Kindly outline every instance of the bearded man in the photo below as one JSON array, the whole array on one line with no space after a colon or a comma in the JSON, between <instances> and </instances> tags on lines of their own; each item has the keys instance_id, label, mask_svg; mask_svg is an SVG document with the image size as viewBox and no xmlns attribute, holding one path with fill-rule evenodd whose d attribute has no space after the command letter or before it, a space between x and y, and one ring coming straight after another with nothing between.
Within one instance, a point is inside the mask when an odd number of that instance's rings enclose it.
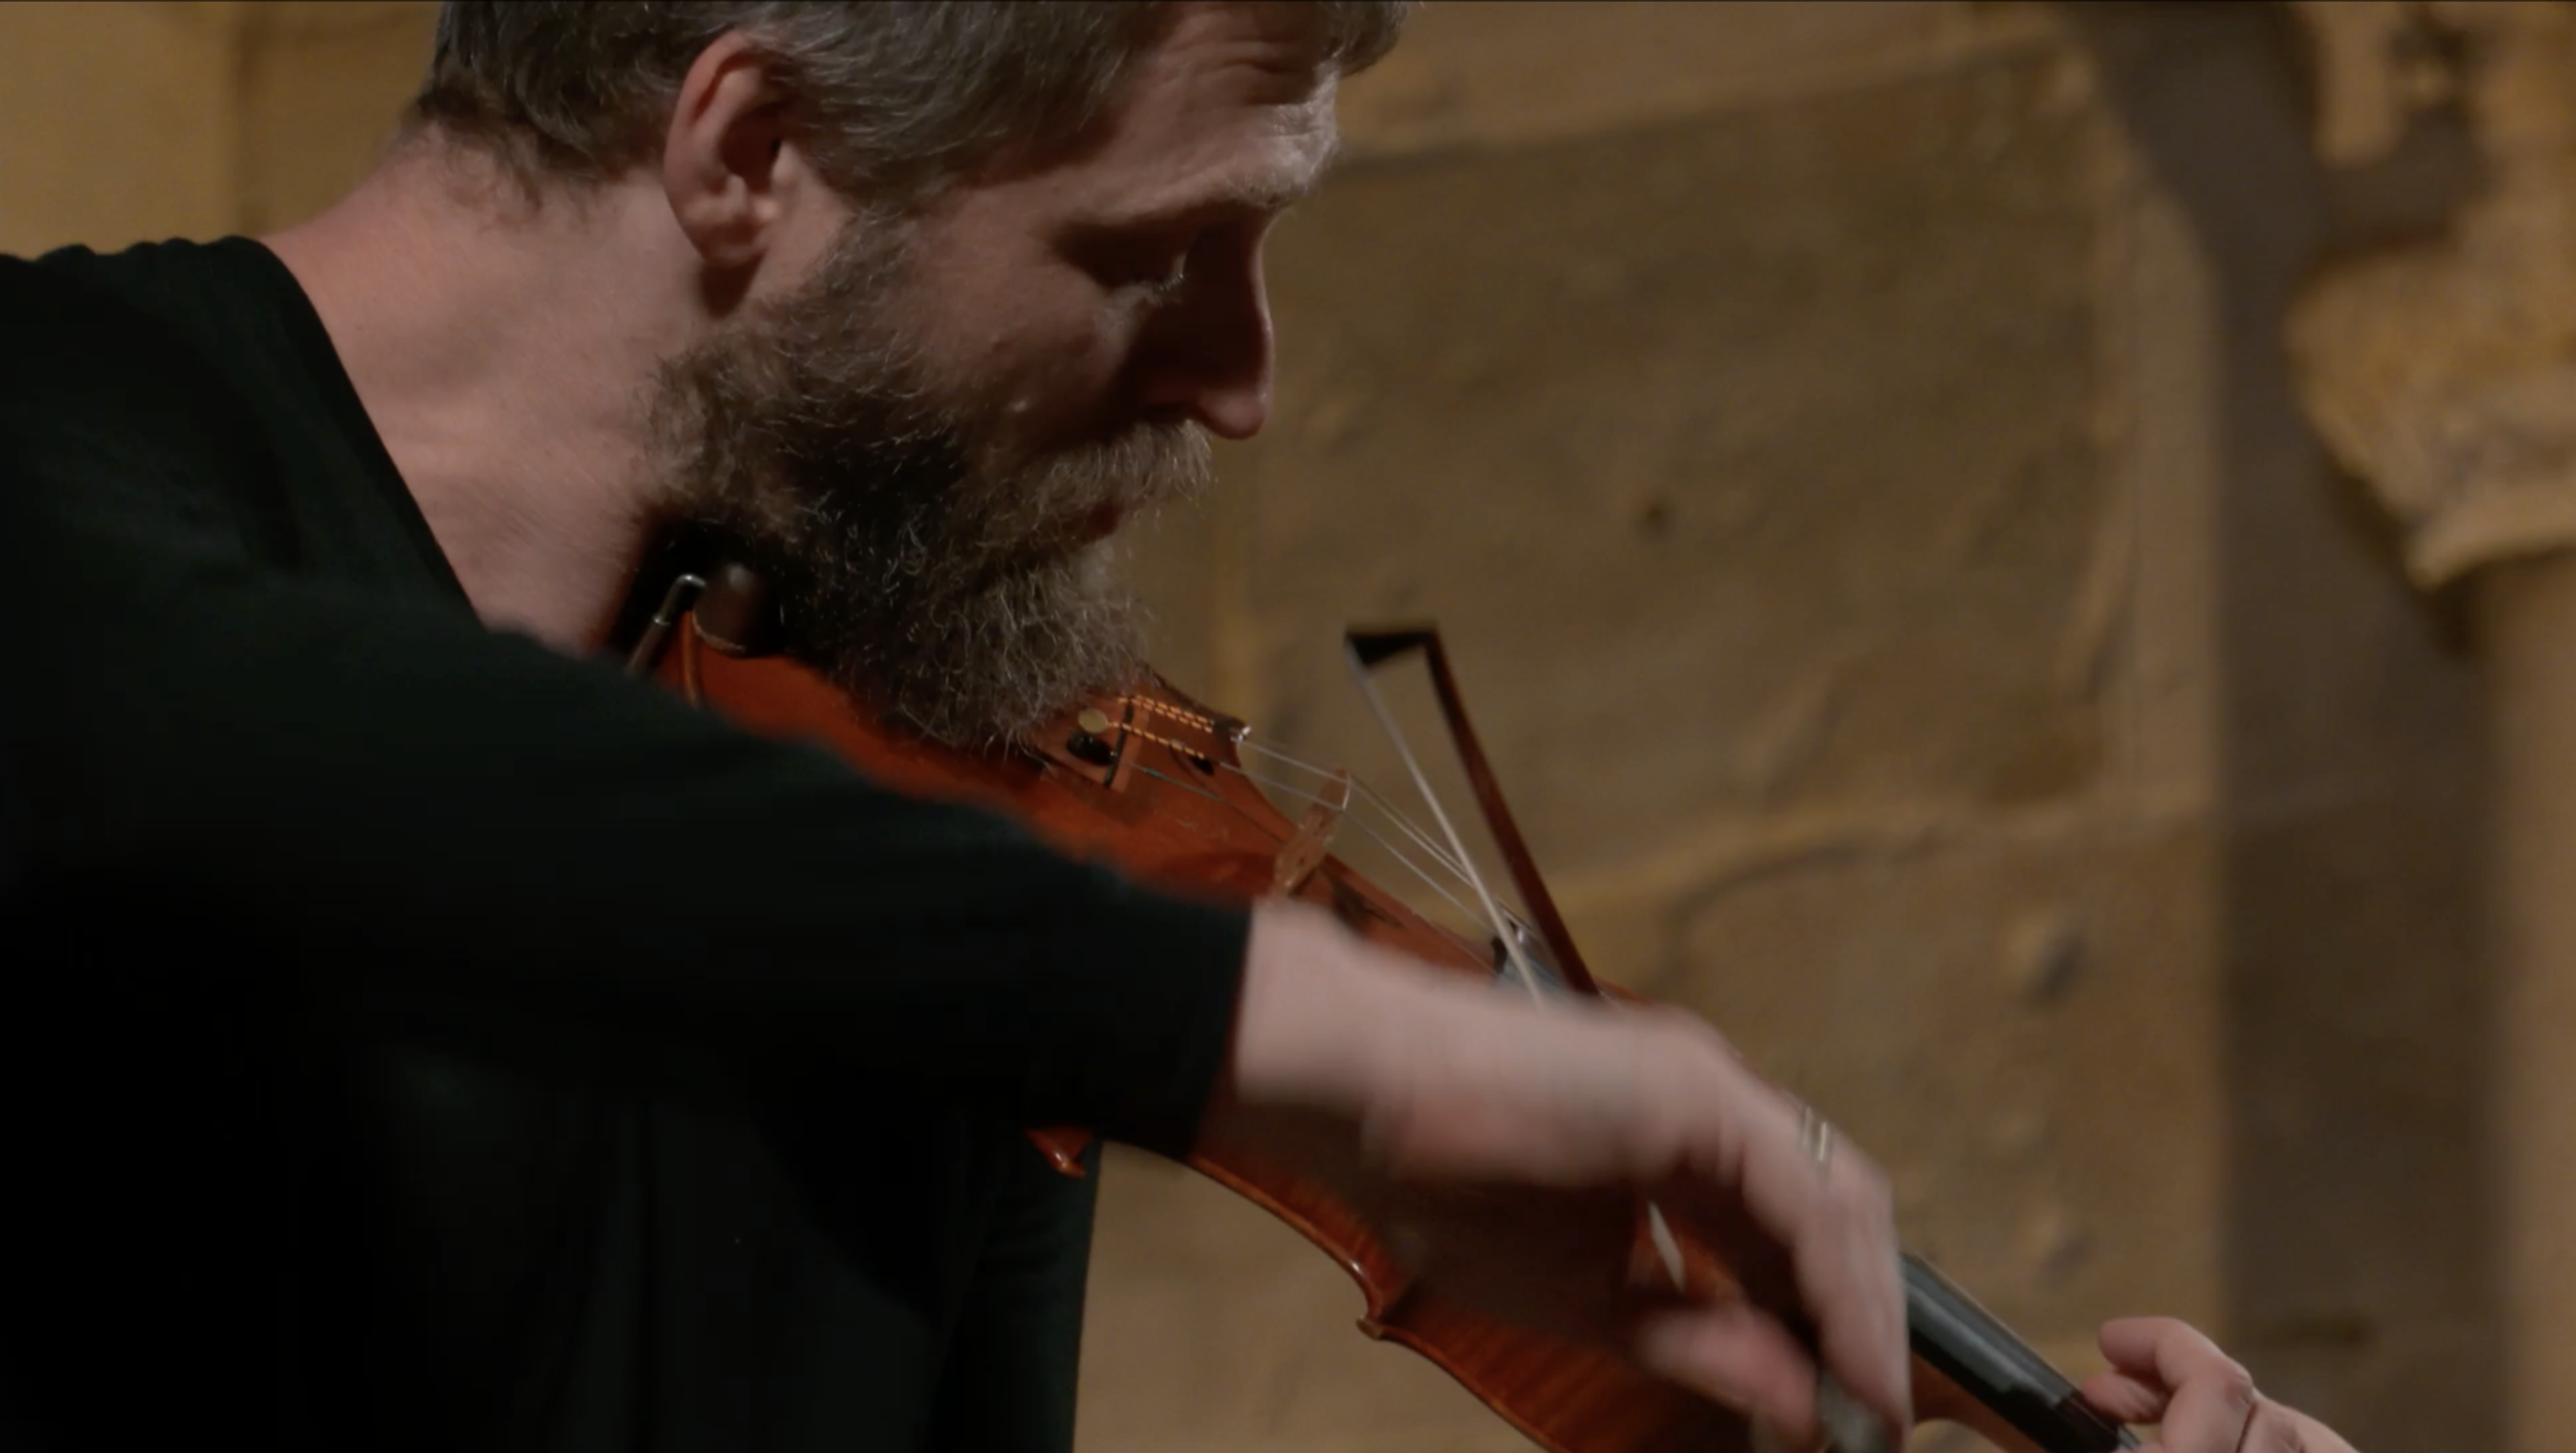
<instances>
[{"instance_id":1,"label":"bearded man","mask_svg":"<svg viewBox=\"0 0 2576 1453\"><path fill-rule=\"evenodd\" d=\"M1132 628L1102 552L1123 518L1202 486L1209 436L1253 435L1271 387L1262 243L1331 157L1335 85L1395 43L1401 4L471 4L447 6L427 84L383 165L331 211L277 235L0 263L0 509L26 639L7 713L8 899L24 955L1 1059L17 1231L0 1245L0 1435L12 1449L161 1449L211 1437L272 1449L1066 1449L1093 1183L1053 1176L1017 1127L1073 1122L1166 1154L1226 1136L1396 1176L1647 1190L1680 1215L1756 1226L1792 1267L1799 1306L1677 1306L1591 1285L1514 1297L1804 1438L1827 1372L1891 1426L1908 1416L1903 1307L1884 1179L1857 1154L1813 1155L1796 1108L1680 1015L1535 1009L1420 971L1297 909L1223 910L1142 891L974 812L897 798L810 750L751 739L624 678L603 659L644 560L675 527L719 528L779 585L792 650L890 714L952 741L1005 737L1133 666ZM2187 1328L2129 1324L2116 1410L2234 1410L2175 1448L2210 1453L2279 1414Z\"/></svg>"}]
</instances>

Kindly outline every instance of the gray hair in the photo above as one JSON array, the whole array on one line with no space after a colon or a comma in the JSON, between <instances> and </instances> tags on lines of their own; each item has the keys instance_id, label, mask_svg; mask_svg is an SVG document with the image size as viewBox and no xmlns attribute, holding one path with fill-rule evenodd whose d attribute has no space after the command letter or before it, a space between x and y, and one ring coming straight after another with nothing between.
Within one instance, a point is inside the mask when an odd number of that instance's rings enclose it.
<instances>
[{"instance_id":1,"label":"gray hair","mask_svg":"<svg viewBox=\"0 0 2576 1453\"><path fill-rule=\"evenodd\" d=\"M727 32L741 32L766 61L822 177L838 190L884 205L906 206L975 168L1034 159L1076 143L1111 104L1128 65L1161 39L1173 19L1171 0L834 0L655 0L605 4L569 0L449 0L440 11L430 72L406 119L488 152L534 194L548 183L599 183L655 156L687 70L706 47ZM1308 0L1319 63L1353 74L1383 57L1396 41L1412 0Z\"/></svg>"}]
</instances>

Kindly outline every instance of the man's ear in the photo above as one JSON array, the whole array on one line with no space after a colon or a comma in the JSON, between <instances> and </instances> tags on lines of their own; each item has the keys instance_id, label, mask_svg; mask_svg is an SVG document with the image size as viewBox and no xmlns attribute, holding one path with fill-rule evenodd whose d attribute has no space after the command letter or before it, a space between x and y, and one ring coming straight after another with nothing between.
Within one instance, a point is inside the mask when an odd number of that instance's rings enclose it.
<instances>
[{"instance_id":1,"label":"man's ear","mask_svg":"<svg viewBox=\"0 0 2576 1453\"><path fill-rule=\"evenodd\" d=\"M748 270L773 248L798 170L788 161L783 112L762 61L741 34L730 31L708 46L693 63L683 82L662 152L662 180L675 220L712 272L727 273Z\"/></svg>"}]
</instances>

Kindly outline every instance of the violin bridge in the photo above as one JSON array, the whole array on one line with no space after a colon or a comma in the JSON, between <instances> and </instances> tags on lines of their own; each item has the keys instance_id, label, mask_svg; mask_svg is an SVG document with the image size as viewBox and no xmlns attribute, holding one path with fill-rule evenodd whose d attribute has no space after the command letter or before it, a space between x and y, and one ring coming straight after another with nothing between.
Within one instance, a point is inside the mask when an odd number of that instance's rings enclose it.
<instances>
[{"instance_id":1,"label":"violin bridge","mask_svg":"<svg viewBox=\"0 0 2576 1453\"><path fill-rule=\"evenodd\" d=\"M1339 769L1333 775L1308 808L1295 831L1275 857L1271 891L1276 896L1293 896L1306 884L1326 856L1332 839L1348 807L1352 783L1348 769Z\"/></svg>"}]
</instances>

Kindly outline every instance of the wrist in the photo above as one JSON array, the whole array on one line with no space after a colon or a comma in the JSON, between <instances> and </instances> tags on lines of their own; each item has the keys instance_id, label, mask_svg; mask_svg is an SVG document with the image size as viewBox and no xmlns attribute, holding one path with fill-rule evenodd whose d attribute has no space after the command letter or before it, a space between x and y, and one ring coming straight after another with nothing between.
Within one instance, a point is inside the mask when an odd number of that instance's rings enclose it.
<instances>
[{"instance_id":1,"label":"wrist","mask_svg":"<svg viewBox=\"0 0 2576 1453\"><path fill-rule=\"evenodd\" d=\"M1224 1094L1245 1107L1314 1113L1357 1124L1384 1095L1390 1060L1385 1042L1395 983L1362 942L1326 914L1307 905L1269 901L1255 907Z\"/></svg>"}]
</instances>

